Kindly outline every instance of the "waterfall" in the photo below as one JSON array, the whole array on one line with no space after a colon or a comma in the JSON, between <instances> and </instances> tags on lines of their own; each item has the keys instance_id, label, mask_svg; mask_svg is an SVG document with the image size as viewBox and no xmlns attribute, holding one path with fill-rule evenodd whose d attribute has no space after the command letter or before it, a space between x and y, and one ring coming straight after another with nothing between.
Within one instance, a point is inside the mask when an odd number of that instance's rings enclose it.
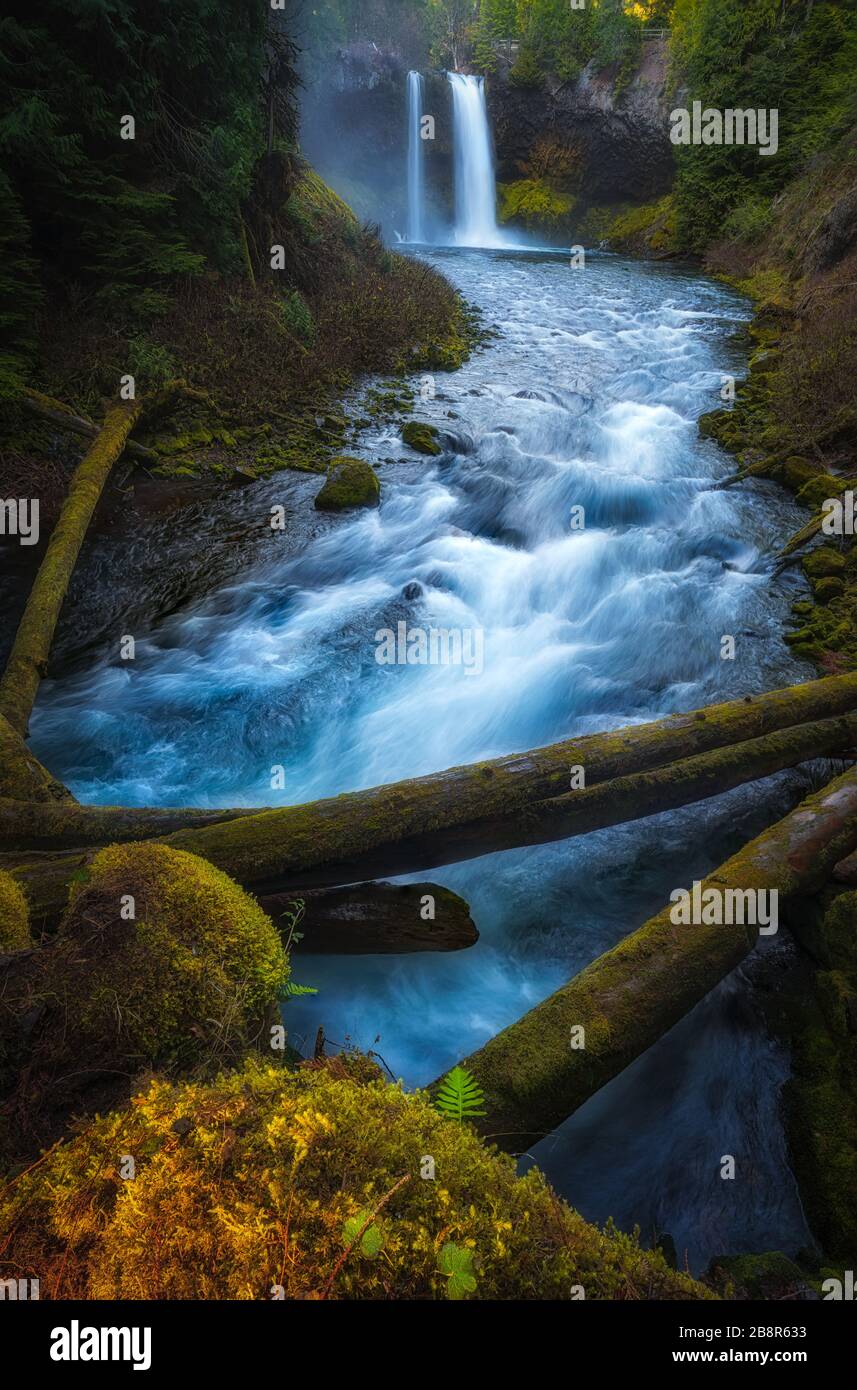
<instances>
[{"instance_id":1,"label":"waterfall","mask_svg":"<svg viewBox=\"0 0 857 1390\"><path fill-rule=\"evenodd\" d=\"M408 215L407 238L410 243L421 243L425 241L423 221L424 211L424 193L423 152L421 134L421 123L423 99L423 80L420 72L410 71L408 75Z\"/></svg>"},{"instance_id":2,"label":"waterfall","mask_svg":"<svg viewBox=\"0 0 857 1390\"><path fill-rule=\"evenodd\" d=\"M447 75L452 86L454 127L455 220L454 239L458 245L478 247L496 247L504 244L504 239L496 224L496 188L483 78L451 72Z\"/></svg>"}]
</instances>

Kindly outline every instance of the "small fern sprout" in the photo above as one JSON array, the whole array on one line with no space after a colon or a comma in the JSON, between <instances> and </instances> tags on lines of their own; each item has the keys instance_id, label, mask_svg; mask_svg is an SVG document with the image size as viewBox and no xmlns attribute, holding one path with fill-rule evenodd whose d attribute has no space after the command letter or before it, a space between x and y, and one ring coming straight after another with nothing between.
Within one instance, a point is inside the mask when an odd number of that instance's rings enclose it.
<instances>
[{"instance_id":1,"label":"small fern sprout","mask_svg":"<svg viewBox=\"0 0 857 1390\"><path fill-rule=\"evenodd\" d=\"M457 1065L443 1079L434 1101L435 1108L443 1114L460 1122L486 1115L484 1107L485 1098L482 1090L470 1072L465 1068Z\"/></svg>"}]
</instances>

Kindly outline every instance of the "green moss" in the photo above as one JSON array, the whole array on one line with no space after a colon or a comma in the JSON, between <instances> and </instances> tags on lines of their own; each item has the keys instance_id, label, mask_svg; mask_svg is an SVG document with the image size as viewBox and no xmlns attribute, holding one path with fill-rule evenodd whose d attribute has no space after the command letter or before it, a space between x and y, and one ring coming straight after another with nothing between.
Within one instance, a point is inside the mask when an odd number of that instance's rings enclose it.
<instances>
[{"instance_id":1,"label":"green moss","mask_svg":"<svg viewBox=\"0 0 857 1390\"><path fill-rule=\"evenodd\" d=\"M418 452L435 457L443 452L438 440L438 430L433 426L427 423L412 421L405 424L402 428L402 438L404 443Z\"/></svg>"},{"instance_id":2,"label":"green moss","mask_svg":"<svg viewBox=\"0 0 857 1390\"><path fill-rule=\"evenodd\" d=\"M844 593L844 585L841 580L833 577L821 579L813 585L813 590L817 603L825 604L838 597Z\"/></svg>"},{"instance_id":3,"label":"green moss","mask_svg":"<svg viewBox=\"0 0 857 1390\"><path fill-rule=\"evenodd\" d=\"M628 208L613 216L605 230L605 236L613 249L639 254L668 254L677 250L674 201L670 194L657 202Z\"/></svg>"},{"instance_id":4,"label":"green moss","mask_svg":"<svg viewBox=\"0 0 857 1390\"><path fill-rule=\"evenodd\" d=\"M335 511L378 506L380 499L380 483L376 473L366 461L348 457L339 457L330 462L326 483L315 497L315 507L321 510Z\"/></svg>"},{"instance_id":5,"label":"green moss","mask_svg":"<svg viewBox=\"0 0 857 1390\"><path fill-rule=\"evenodd\" d=\"M714 1281L725 1297L731 1298L740 1297L761 1300L771 1300L784 1298L806 1283L806 1278L800 1268L790 1259L779 1251L748 1255L719 1257L712 1262L711 1268Z\"/></svg>"},{"instance_id":6,"label":"green moss","mask_svg":"<svg viewBox=\"0 0 857 1390\"><path fill-rule=\"evenodd\" d=\"M840 575L845 568L845 559L839 552L829 546L823 546L814 550L806 556L803 562L803 567L806 573L812 578L818 578L835 575Z\"/></svg>"},{"instance_id":7,"label":"green moss","mask_svg":"<svg viewBox=\"0 0 857 1390\"><path fill-rule=\"evenodd\" d=\"M488 1152L469 1127L442 1118L421 1094L407 1094L364 1063L336 1060L291 1071L251 1064L208 1085L170 1085L156 1080L129 1108L96 1121L18 1180L0 1205L5 1252L23 1275L37 1267L44 1297L210 1299L269 1299L278 1285L286 1298L443 1299L449 1294L439 1255L449 1243L470 1254L477 1299L571 1299L580 1285L587 1299L711 1298L693 1279L669 1269L659 1252L642 1251L633 1237L595 1229L556 1197L536 1170L518 1179L513 1161ZM374 1215L372 1244L349 1250L359 1212ZM136 1177L124 1182L118 1168L123 1153L135 1157ZM424 1177L426 1156L432 1160L434 1177Z\"/></svg>"},{"instance_id":8,"label":"green moss","mask_svg":"<svg viewBox=\"0 0 857 1390\"><path fill-rule=\"evenodd\" d=\"M67 1032L84 1048L109 1042L116 1058L163 1063L241 1047L288 980L288 964L274 926L252 898L207 861L157 843L113 846L100 851L72 889L68 910L62 922L48 989L63 997Z\"/></svg>"},{"instance_id":9,"label":"green moss","mask_svg":"<svg viewBox=\"0 0 857 1390\"><path fill-rule=\"evenodd\" d=\"M794 492L795 492L822 473L827 473L822 464L815 460L792 456L777 468L775 476Z\"/></svg>"},{"instance_id":10,"label":"green moss","mask_svg":"<svg viewBox=\"0 0 857 1390\"><path fill-rule=\"evenodd\" d=\"M0 953L26 949L32 945L29 927L29 917L27 903L21 888L8 874L0 870Z\"/></svg>"},{"instance_id":11,"label":"green moss","mask_svg":"<svg viewBox=\"0 0 857 1390\"><path fill-rule=\"evenodd\" d=\"M567 219L574 205L574 198L568 194L560 191L547 178L527 178L512 183L499 185L498 190L500 197L500 219L501 223L518 222L531 229L557 230Z\"/></svg>"}]
</instances>

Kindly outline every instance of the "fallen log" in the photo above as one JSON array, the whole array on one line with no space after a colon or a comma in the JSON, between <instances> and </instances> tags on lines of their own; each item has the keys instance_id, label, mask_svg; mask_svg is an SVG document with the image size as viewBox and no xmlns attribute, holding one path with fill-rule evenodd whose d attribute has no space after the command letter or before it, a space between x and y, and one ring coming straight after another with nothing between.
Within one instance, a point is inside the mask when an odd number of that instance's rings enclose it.
<instances>
[{"instance_id":1,"label":"fallen log","mask_svg":"<svg viewBox=\"0 0 857 1390\"><path fill-rule=\"evenodd\" d=\"M257 819L247 845L251 859L253 838L275 840L270 855L276 863L276 835L281 834L284 846L293 834L305 841L320 835L318 863L333 862L333 877L310 879L302 869L316 866L312 858L298 857L292 878L280 875L281 882L313 886L372 878L405 871L383 846L400 844L402 861L408 861L407 834L420 835L422 851L437 843L436 858L415 857L409 869L418 870L453 861L441 843L445 833L457 841L466 825L478 824L487 843L490 822L522 813L531 803L562 795L568 787L570 766L584 766L587 787L796 725L846 713L857 707L857 672L819 679L756 696L665 717L660 720L566 740L532 750L302 806L275 810L258 807L217 811L214 822ZM197 808L151 809L81 806L60 815L33 807L9 810L0 823L0 844L5 849L62 850L156 835L159 815L175 816L175 828L197 826L207 814ZM348 831L353 811L358 822L360 859L346 878L343 848L354 835L340 839L337 825ZM371 866L363 862L370 845L379 847L379 861ZM20 834L14 833L14 814L20 814ZM300 834L307 816L318 820ZM4 793L12 799L26 799L11 791ZM146 830L147 818L152 818L153 831ZM233 858L230 845L221 851ZM368 815L373 823L359 825Z\"/></svg>"},{"instance_id":2,"label":"fallen log","mask_svg":"<svg viewBox=\"0 0 857 1390\"><path fill-rule=\"evenodd\" d=\"M785 559L812 540L821 529L826 515L821 512L816 515L803 527L791 537L783 548L778 552L776 559L780 566Z\"/></svg>"},{"instance_id":3,"label":"fallen log","mask_svg":"<svg viewBox=\"0 0 857 1390\"><path fill-rule=\"evenodd\" d=\"M146 808L88 805L38 801L0 795L0 847L4 851L39 851L72 850L163 837L179 829L204 826L244 816L257 815L260 808ZM0 742L2 742L4 721L0 720ZM5 724L15 739L19 737ZM0 780L0 792L5 784Z\"/></svg>"},{"instance_id":4,"label":"fallen log","mask_svg":"<svg viewBox=\"0 0 857 1390\"><path fill-rule=\"evenodd\" d=\"M466 901L446 888L429 882L400 885L381 881L353 885L345 888L300 890L259 899L262 906L275 923L296 899L305 901L306 910L300 929L305 935L299 949L301 953L370 954L398 954L428 951L455 951L475 945L478 933ZM428 909L426 898L432 899L433 920L423 920L423 911Z\"/></svg>"},{"instance_id":5,"label":"fallen log","mask_svg":"<svg viewBox=\"0 0 857 1390\"><path fill-rule=\"evenodd\" d=\"M587 748L586 772L611 765L606 749L618 735L593 735L529 754L309 804L261 813L164 836L164 842L204 857L258 895L356 882L390 873L401 874L519 846L546 843L689 804L810 759L846 752L857 739L857 715L850 714L780 729L655 768L613 778L584 789L528 803L522 794L552 778L542 763L540 775L526 760L550 758L558 748L573 748L583 764L582 748ZM65 906L70 878L84 860L81 852L62 854L40 853L23 862L6 852L0 859L26 891L33 915L42 926L50 926ZM631 764L653 754L649 736L663 724L622 730L621 736L642 735L628 743L625 761ZM485 816L497 791L494 775L486 778L480 770L500 765L509 785L495 815ZM686 732L692 742L711 720L694 718ZM516 786L515 777L522 766L529 766L528 775ZM675 738L667 737L663 746L675 748ZM776 705L770 705L767 717L776 718Z\"/></svg>"},{"instance_id":6,"label":"fallen log","mask_svg":"<svg viewBox=\"0 0 857 1390\"><path fill-rule=\"evenodd\" d=\"M791 737L793 711L816 703L805 693L736 703L633 728L566 741L541 750L300 806L283 808L199 829L174 832L166 842L205 857L246 885L262 893L297 884L314 887L420 871L522 844L544 843L698 799L802 761L851 747L853 724L812 721L799 737ZM714 759L651 781L650 769L684 754ZM854 704L855 678L851 675L848 686L825 690L823 697ZM585 767L587 789L567 794L570 766ZM672 780L681 792L674 800L658 796ZM753 727L766 729L757 737L731 742L738 730L747 735ZM599 783L616 780L613 792L599 791ZM620 805L614 816L609 807L614 793ZM728 742L721 759L712 755Z\"/></svg>"},{"instance_id":7,"label":"fallen log","mask_svg":"<svg viewBox=\"0 0 857 1390\"><path fill-rule=\"evenodd\" d=\"M64 403L27 387L20 398L25 408L31 413L62 430L92 439L99 433L99 426L85 417L80 416ZM147 448L130 439L125 442L124 452L141 462L155 464L160 462L159 455L153 450Z\"/></svg>"},{"instance_id":8,"label":"fallen log","mask_svg":"<svg viewBox=\"0 0 857 1390\"><path fill-rule=\"evenodd\" d=\"M19 734L26 736L29 719L41 679L44 675L56 626L69 582L88 527L111 469L123 450L131 429L141 415L142 401L122 401L107 412L103 425L75 472L28 599L0 685L0 711Z\"/></svg>"},{"instance_id":9,"label":"fallen log","mask_svg":"<svg viewBox=\"0 0 857 1390\"><path fill-rule=\"evenodd\" d=\"M660 1038L751 952L758 939L758 928L738 922L733 925L674 925L669 906L460 1064L472 1073L486 1095L486 1116L478 1121L480 1132L505 1149L519 1153L553 1131L584 1102ZM816 793L704 879L701 889L777 891L781 901L820 888L839 861L857 847L857 768L853 768ZM573 1030L583 1027L583 1047L572 1046Z\"/></svg>"},{"instance_id":10,"label":"fallen log","mask_svg":"<svg viewBox=\"0 0 857 1390\"><path fill-rule=\"evenodd\" d=\"M25 813L33 806L48 814L60 805L65 813L77 805L72 794L47 771L30 752L19 733L0 714L0 797L9 799Z\"/></svg>"},{"instance_id":11,"label":"fallen log","mask_svg":"<svg viewBox=\"0 0 857 1390\"><path fill-rule=\"evenodd\" d=\"M182 379L175 379L147 397L121 402L109 409L103 423L73 475L65 499L34 582L0 684L0 712L17 732L26 738L30 716L41 679L45 674L54 634L71 576L88 528L113 465L126 448L131 430L144 413L156 413L170 403L177 395L210 403L207 394L191 387Z\"/></svg>"}]
</instances>

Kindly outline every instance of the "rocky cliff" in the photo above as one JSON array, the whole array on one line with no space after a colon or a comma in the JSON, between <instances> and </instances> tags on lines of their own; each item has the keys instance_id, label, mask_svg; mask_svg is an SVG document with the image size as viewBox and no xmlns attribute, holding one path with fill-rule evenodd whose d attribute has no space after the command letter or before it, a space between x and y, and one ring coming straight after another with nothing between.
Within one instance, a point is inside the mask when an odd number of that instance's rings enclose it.
<instances>
[{"instance_id":1,"label":"rocky cliff","mask_svg":"<svg viewBox=\"0 0 857 1390\"><path fill-rule=\"evenodd\" d=\"M487 81L487 99L496 149L502 213L511 223L522 222L565 240L594 208L614 209L655 201L670 189L674 173L666 91L667 44L654 40L644 44L639 68L623 86L614 70L588 66L574 82L547 75L538 87L523 87L510 80L509 64L502 59ZM390 241L406 226L406 72L403 62L377 51L369 56L338 55L324 81L316 81L304 95L301 136L307 156L363 219L377 221ZM434 117L434 138L425 147L428 200L438 228L452 220L452 143L450 90L444 72L425 72L425 111Z\"/></svg>"}]
</instances>

